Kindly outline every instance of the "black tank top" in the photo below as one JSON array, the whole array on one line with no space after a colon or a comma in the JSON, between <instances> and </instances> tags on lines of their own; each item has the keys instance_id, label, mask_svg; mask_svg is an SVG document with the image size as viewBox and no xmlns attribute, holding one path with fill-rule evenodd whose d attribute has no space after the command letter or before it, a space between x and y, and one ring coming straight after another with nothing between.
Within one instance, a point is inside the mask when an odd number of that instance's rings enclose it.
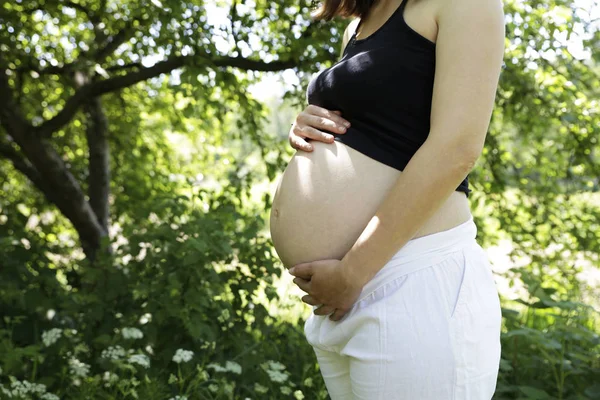
<instances>
[{"instance_id":1,"label":"black tank top","mask_svg":"<svg viewBox=\"0 0 600 400\"><path fill-rule=\"evenodd\" d=\"M435 67L435 54L436 44L418 33L405 23L403 12L408 0L404 0L380 29L363 39L356 39L355 31L344 50L342 58L331 67L322 71L312 78L307 88L306 97L308 104L313 104L332 110L340 110L344 118L352 123L344 135L328 131L338 141L381 163L402 171L414 154L425 141L429 133L431 107ZM456 190L465 192L468 198L470 191L467 176Z\"/></svg>"}]
</instances>

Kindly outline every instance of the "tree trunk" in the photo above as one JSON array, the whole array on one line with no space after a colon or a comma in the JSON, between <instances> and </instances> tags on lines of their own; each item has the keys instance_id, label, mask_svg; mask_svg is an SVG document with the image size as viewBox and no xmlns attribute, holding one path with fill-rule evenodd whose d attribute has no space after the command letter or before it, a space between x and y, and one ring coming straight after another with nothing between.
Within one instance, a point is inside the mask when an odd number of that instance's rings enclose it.
<instances>
[{"instance_id":1,"label":"tree trunk","mask_svg":"<svg viewBox=\"0 0 600 400\"><path fill-rule=\"evenodd\" d=\"M101 99L98 97L91 100L86 108L89 119L86 132L87 140L88 144L89 158L88 192L91 206L101 227L108 233L109 211L110 177L110 154L108 140L108 122L102 108Z\"/></svg>"}]
</instances>

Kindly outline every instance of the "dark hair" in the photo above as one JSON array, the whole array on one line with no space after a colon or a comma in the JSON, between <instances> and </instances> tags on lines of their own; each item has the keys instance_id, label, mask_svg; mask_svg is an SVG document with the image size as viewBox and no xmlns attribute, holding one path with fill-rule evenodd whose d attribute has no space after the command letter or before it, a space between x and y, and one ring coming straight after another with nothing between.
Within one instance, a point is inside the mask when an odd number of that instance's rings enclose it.
<instances>
[{"instance_id":1,"label":"dark hair","mask_svg":"<svg viewBox=\"0 0 600 400\"><path fill-rule=\"evenodd\" d=\"M312 13L313 18L317 20L323 19L329 21L336 16L347 17L355 17L364 18L373 5L378 0L323 0L322 4L317 10Z\"/></svg>"}]
</instances>

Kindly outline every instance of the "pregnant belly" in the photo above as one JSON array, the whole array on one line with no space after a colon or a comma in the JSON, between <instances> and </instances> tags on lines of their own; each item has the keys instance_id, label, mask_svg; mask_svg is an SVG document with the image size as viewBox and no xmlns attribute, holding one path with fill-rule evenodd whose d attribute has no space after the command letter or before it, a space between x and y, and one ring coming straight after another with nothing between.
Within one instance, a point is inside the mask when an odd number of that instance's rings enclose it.
<instances>
[{"instance_id":1,"label":"pregnant belly","mask_svg":"<svg viewBox=\"0 0 600 400\"><path fill-rule=\"evenodd\" d=\"M341 259L354 244L399 176L402 172L372 159L353 149L339 142L327 143L310 141L314 148L312 152L299 151L291 159L277 185L270 214L270 232L275 249L284 266L288 268L299 263L332 258Z\"/></svg>"}]
</instances>

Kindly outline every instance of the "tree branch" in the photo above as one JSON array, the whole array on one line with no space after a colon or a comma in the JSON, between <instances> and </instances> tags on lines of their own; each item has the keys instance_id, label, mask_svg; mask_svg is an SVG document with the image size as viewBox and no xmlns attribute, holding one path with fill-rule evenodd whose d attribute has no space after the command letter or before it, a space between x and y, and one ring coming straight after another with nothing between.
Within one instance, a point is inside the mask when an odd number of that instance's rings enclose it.
<instances>
[{"instance_id":1,"label":"tree branch","mask_svg":"<svg viewBox=\"0 0 600 400\"><path fill-rule=\"evenodd\" d=\"M44 183L35 167L28 161L16 150L8 143L0 143L0 156L11 161L15 169L16 169L25 175L34 185L38 187L43 186L43 182Z\"/></svg>"},{"instance_id":2,"label":"tree branch","mask_svg":"<svg viewBox=\"0 0 600 400\"><path fill-rule=\"evenodd\" d=\"M200 58L215 66L228 67L234 67L242 69L264 71L274 71L291 68L297 65L296 60L266 62L238 57L220 57L211 59L200 56L177 56L158 63L151 67L140 67L138 71L129 73L125 75L93 82L82 86L72 97L68 99L63 108L57 115L36 128L40 135L44 137L49 137L55 132L68 123L79 109L81 105L93 97L131 86L139 82L170 72L187 64L192 60Z\"/></svg>"},{"instance_id":3,"label":"tree branch","mask_svg":"<svg viewBox=\"0 0 600 400\"><path fill-rule=\"evenodd\" d=\"M35 187L42 192L48 201L56 205L57 205L60 199L52 189L49 182L45 181L33 165L22 155L9 144L0 144L0 155L11 162L14 168L26 176Z\"/></svg>"},{"instance_id":4,"label":"tree branch","mask_svg":"<svg viewBox=\"0 0 600 400\"><path fill-rule=\"evenodd\" d=\"M12 90L4 71L0 69L0 122L10 136L20 148L23 156L9 147L3 146L3 155L10 159L18 170L25 174L47 198L51 202L56 205L65 217L69 219L78 233L85 252L91 259L100 247L103 237L107 236L106 230L100 225L83 192L80 185L70 172L62 159L48 141L32 132L33 127L25 122L14 104Z\"/></svg>"},{"instance_id":5,"label":"tree branch","mask_svg":"<svg viewBox=\"0 0 600 400\"><path fill-rule=\"evenodd\" d=\"M100 249L102 238L108 234L99 223L95 214L86 199L82 189L61 158L47 140L35 137L29 134L19 133L15 139L28 159L39 173L43 183L42 187L38 186L59 209L73 224L79 235L85 252L92 260L96 250Z\"/></svg>"},{"instance_id":6,"label":"tree branch","mask_svg":"<svg viewBox=\"0 0 600 400\"><path fill-rule=\"evenodd\" d=\"M122 44L130 38L132 33L135 32L133 28L133 21L130 21L127 26L121 30L115 35L110 37L106 42L103 47L99 49L93 58L96 62L100 63L104 61L104 59L110 55Z\"/></svg>"},{"instance_id":7,"label":"tree branch","mask_svg":"<svg viewBox=\"0 0 600 400\"><path fill-rule=\"evenodd\" d=\"M88 178L88 194L90 199L89 203L96 216L98 221L105 231L108 231L109 211L110 175L110 164L109 166L110 154L108 140L108 122L103 110L100 97L96 97L89 102L85 107L88 115L89 121L86 129L86 133L89 155L88 167L89 171Z\"/></svg>"}]
</instances>

